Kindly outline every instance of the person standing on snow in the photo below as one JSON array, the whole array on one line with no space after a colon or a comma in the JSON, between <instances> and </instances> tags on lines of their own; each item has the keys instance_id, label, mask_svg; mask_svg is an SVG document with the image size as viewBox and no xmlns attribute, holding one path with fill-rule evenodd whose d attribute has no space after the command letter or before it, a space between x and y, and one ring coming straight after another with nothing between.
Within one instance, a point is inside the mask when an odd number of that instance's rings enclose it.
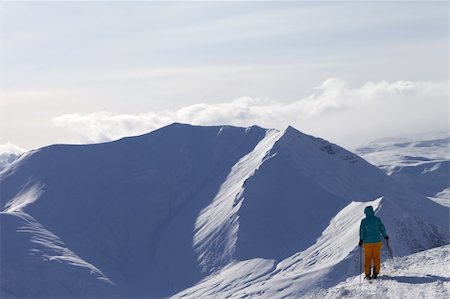
<instances>
[{"instance_id":1,"label":"person standing on snow","mask_svg":"<svg viewBox=\"0 0 450 299\"><path fill-rule=\"evenodd\" d=\"M380 254L382 245L382 241L381 236L387 240L389 239L384 226L380 218L376 217L373 210L372 206L367 206L364 210L366 217L361 221L360 228L360 239L359 244L360 248L364 243L364 265L365 279L376 279L380 271ZM373 272L371 277L371 266L373 260Z\"/></svg>"}]
</instances>

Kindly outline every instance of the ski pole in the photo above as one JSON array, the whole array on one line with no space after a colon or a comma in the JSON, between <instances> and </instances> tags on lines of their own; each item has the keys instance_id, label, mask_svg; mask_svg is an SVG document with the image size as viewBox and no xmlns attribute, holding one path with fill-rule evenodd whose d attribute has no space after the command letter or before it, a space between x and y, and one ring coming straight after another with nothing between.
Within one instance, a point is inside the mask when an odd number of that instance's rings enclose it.
<instances>
[{"instance_id":1,"label":"ski pole","mask_svg":"<svg viewBox=\"0 0 450 299\"><path fill-rule=\"evenodd\" d=\"M359 257L360 267L359 266L360 273L360 285L362 282L362 246L360 246L360 251L359 249L360 253Z\"/></svg>"},{"instance_id":2,"label":"ski pole","mask_svg":"<svg viewBox=\"0 0 450 299\"><path fill-rule=\"evenodd\" d=\"M395 261L393 255L392 250L389 243L389 240L385 240L386 246L388 250L388 251L393 263L394 269L396 268Z\"/></svg>"}]
</instances>

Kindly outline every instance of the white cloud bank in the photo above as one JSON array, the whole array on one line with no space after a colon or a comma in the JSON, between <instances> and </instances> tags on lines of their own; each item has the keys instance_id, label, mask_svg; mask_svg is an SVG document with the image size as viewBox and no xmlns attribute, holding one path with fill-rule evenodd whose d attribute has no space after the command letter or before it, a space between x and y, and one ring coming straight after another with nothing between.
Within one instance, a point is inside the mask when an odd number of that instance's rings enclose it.
<instances>
[{"instance_id":1,"label":"white cloud bank","mask_svg":"<svg viewBox=\"0 0 450 299\"><path fill-rule=\"evenodd\" d=\"M258 125L264 127L281 129L287 125L291 125L304 132L325 138L346 146L354 146L382 137L448 129L448 82L423 82L399 81L391 83L383 81L377 83L369 82L358 88L351 88L341 79L332 78L315 88L315 92L306 98L289 103L283 103L267 99L243 97L225 103L211 104L197 104L174 110L152 111L135 115L127 114L115 114L108 112L97 112L89 114L67 114L56 117L53 121L54 125L65 128L79 136L78 142L99 142L112 140L125 136L142 134L174 122L178 122L202 125L220 125L225 124L243 126Z\"/></svg>"}]
</instances>

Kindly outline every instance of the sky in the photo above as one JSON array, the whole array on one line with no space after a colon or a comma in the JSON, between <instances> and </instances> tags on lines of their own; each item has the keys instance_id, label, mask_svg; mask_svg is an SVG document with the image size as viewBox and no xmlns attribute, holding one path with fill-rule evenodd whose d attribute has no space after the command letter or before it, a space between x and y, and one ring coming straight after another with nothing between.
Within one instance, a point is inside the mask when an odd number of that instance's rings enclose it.
<instances>
[{"instance_id":1,"label":"sky","mask_svg":"<svg viewBox=\"0 0 450 299\"><path fill-rule=\"evenodd\" d=\"M101 142L148 132L173 122L210 125L258 126L281 129L290 125L305 133L321 137L347 147L354 147L382 137L441 131L448 131L449 119L448 92L448 2L213 2L129 2L0 2L0 144L19 147L28 150L56 143L86 143Z\"/></svg>"}]
</instances>

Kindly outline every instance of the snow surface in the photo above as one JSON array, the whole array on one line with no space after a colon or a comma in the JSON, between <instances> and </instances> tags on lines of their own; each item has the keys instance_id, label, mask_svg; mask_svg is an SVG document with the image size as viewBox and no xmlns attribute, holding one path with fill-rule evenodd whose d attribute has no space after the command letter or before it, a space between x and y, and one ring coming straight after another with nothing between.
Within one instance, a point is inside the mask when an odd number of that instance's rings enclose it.
<instances>
[{"instance_id":1,"label":"snow surface","mask_svg":"<svg viewBox=\"0 0 450 299\"><path fill-rule=\"evenodd\" d=\"M18 156L12 153L0 153L0 172L1 172L14 162L18 157Z\"/></svg>"},{"instance_id":2,"label":"snow surface","mask_svg":"<svg viewBox=\"0 0 450 299\"><path fill-rule=\"evenodd\" d=\"M71 298L102 297L108 298L117 297L117 293L112 283L101 271L72 252L60 238L47 230L32 217L25 213L17 212L0 212L1 234L0 238L1 244L1 298L66 298L70 296Z\"/></svg>"},{"instance_id":3,"label":"snow surface","mask_svg":"<svg viewBox=\"0 0 450 299\"><path fill-rule=\"evenodd\" d=\"M414 140L402 138L400 139L391 139L372 142L367 146L356 149L355 152L374 165L384 170L386 173L399 182L417 191L426 196L445 200L438 201L447 204L450 199L450 193L448 190L450 182L450 138L447 133L437 138L426 139L423 135L421 139Z\"/></svg>"},{"instance_id":4,"label":"snow surface","mask_svg":"<svg viewBox=\"0 0 450 299\"><path fill-rule=\"evenodd\" d=\"M90 145L53 145L23 155L0 173L1 237L1 297L119 297L124 298L199 297L214 296L283 298L314 295L322 289L330 288L359 273L358 264L358 227L366 205L373 205L385 223L395 256L403 256L449 243L448 209L401 184L358 156L332 143L302 133L291 127L283 131L268 130L257 127L241 128L228 126L208 127L174 124L147 134L107 143ZM39 275L39 280L32 279L30 275Z\"/></svg>"},{"instance_id":5,"label":"snow surface","mask_svg":"<svg viewBox=\"0 0 450 299\"><path fill-rule=\"evenodd\" d=\"M24 153L27 151L9 142L4 144L0 144L0 172L1 172L5 169L17 159Z\"/></svg>"},{"instance_id":6,"label":"snow surface","mask_svg":"<svg viewBox=\"0 0 450 299\"><path fill-rule=\"evenodd\" d=\"M384 298L406 299L413 298L422 298L445 299L450 297L450 246L447 245L403 257L395 258L395 267L391 260L384 262L381 266L383 270L381 275L378 280L371 284L367 282L360 283L362 277L358 276L351 277L331 288L322 290L315 294L312 298Z\"/></svg>"},{"instance_id":7,"label":"snow surface","mask_svg":"<svg viewBox=\"0 0 450 299\"><path fill-rule=\"evenodd\" d=\"M436 197L427 197L431 200L437 203L446 207L450 207L450 188L447 188L445 189L437 194L436 193Z\"/></svg>"},{"instance_id":8,"label":"snow surface","mask_svg":"<svg viewBox=\"0 0 450 299\"><path fill-rule=\"evenodd\" d=\"M365 217L360 212L367 204L377 208L382 198L369 202L352 202L338 213L331 221L329 225L313 245L305 250L291 256L277 264L272 260L253 259L239 262L235 261L222 271L209 277L199 284L174 296L174 298L194 298L204 296L213 296L220 293L222 297L232 298L254 297L263 296L269 298L298 297L315 291L325 284L329 284L329 274L333 271L333 267L347 258L349 254L355 249L355 235L358 235L360 222Z\"/></svg>"},{"instance_id":9,"label":"snow surface","mask_svg":"<svg viewBox=\"0 0 450 299\"><path fill-rule=\"evenodd\" d=\"M194 248L198 251L200 263L204 271L212 272L217 267L227 264L233 260L233 255L236 245L239 229L239 219L238 212L241 207L245 181L252 176L265 159L270 159L267 154L273 146L276 141L282 136L282 132L274 130L268 130L263 140L258 143L254 150L242 158L235 164L214 198L209 205L200 212L195 225L195 233L193 241Z\"/></svg>"}]
</instances>

